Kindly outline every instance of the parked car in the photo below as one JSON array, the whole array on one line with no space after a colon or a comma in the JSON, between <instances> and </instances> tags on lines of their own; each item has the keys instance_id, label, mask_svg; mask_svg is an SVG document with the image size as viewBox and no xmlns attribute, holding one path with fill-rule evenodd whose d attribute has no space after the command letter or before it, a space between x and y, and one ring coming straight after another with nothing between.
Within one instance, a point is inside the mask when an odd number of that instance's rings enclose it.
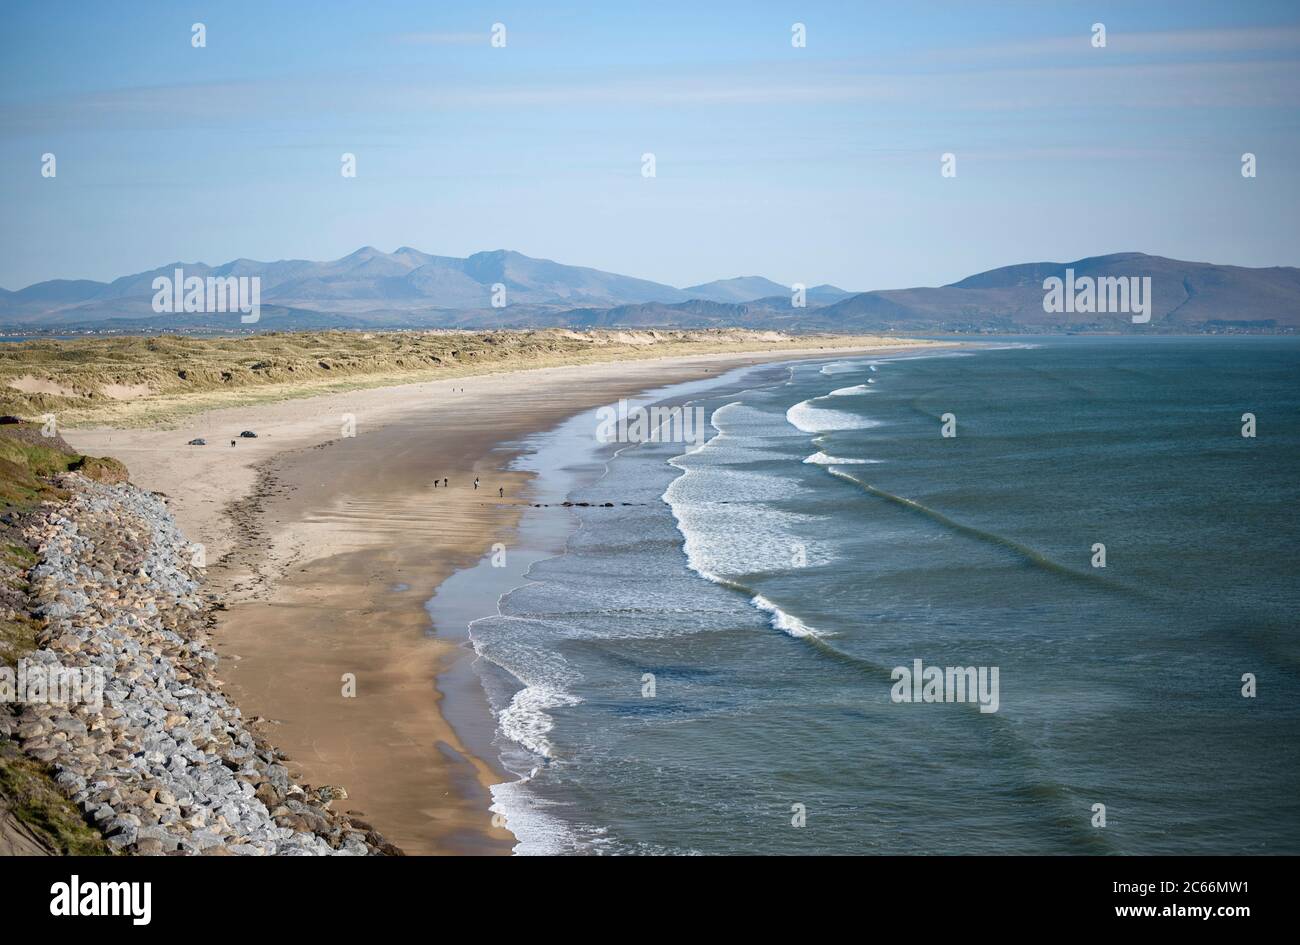
<instances>
[{"instance_id":1,"label":"parked car","mask_svg":"<svg viewBox=\"0 0 1300 945\"><path fill-rule=\"evenodd\" d=\"M206 440L202 438L196 438L189 441L187 445L196 446L202 446L206 445Z\"/></svg>"},{"instance_id":2,"label":"parked car","mask_svg":"<svg viewBox=\"0 0 1300 945\"><path fill-rule=\"evenodd\" d=\"M242 438L257 438L257 434L253 431L245 430L238 435Z\"/></svg>"}]
</instances>

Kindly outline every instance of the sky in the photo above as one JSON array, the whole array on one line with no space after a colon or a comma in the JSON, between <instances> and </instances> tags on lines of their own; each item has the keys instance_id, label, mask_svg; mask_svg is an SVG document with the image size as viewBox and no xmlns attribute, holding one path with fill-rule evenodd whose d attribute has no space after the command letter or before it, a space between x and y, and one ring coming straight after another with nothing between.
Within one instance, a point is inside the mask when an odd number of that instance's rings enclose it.
<instances>
[{"instance_id":1,"label":"sky","mask_svg":"<svg viewBox=\"0 0 1300 945\"><path fill-rule=\"evenodd\" d=\"M1021 2L683 3L229 2L62 3L9 1L0 8L0 286L11 290L52 278L110 279L176 262L339 258L364 245L456 256L501 248L682 286L741 275L862 290L944 284L996 266L1131 251L1245 266L1300 265L1300 3L1289 2ZM1257 177L1241 176L1245 152L1256 154ZM341 175L343 153L356 155L356 177ZM791 45L795 23L806 26L806 47ZM55 155L56 177L41 176L46 153ZM942 155L955 155L955 177L942 175ZM206 47L191 45L195 23L204 24ZM1093 46L1096 23L1105 24L1105 47ZM497 23L505 26L505 46L490 43ZM642 175L646 153L655 157L655 177Z\"/></svg>"}]
</instances>

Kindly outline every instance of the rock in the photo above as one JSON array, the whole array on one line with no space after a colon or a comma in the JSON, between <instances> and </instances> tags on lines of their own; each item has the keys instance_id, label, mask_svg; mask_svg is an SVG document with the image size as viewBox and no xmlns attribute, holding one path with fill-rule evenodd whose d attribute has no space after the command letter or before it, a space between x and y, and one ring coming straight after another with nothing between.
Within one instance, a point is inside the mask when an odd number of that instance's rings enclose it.
<instances>
[{"instance_id":1,"label":"rock","mask_svg":"<svg viewBox=\"0 0 1300 945\"><path fill-rule=\"evenodd\" d=\"M331 803L335 800L347 799L348 795L345 789L339 786L329 785L325 785L313 792L313 798L318 800L322 807L328 808Z\"/></svg>"},{"instance_id":2,"label":"rock","mask_svg":"<svg viewBox=\"0 0 1300 945\"><path fill-rule=\"evenodd\" d=\"M192 833L190 838L192 843L201 850L220 845L221 843L221 837L213 831L205 830L197 830Z\"/></svg>"},{"instance_id":3,"label":"rock","mask_svg":"<svg viewBox=\"0 0 1300 945\"><path fill-rule=\"evenodd\" d=\"M306 818L293 813L289 813L275 817L275 821L278 826L297 832L310 832L312 829L311 825Z\"/></svg>"},{"instance_id":4,"label":"rock","mask_svg":"<svg viewBox=\"0 0 1300 945\"><path fill-rule=\"evenodd\" d=\"M77 718L67 717L55 721L54 726L55 730L66 734L75 735L86 735L88 731L86 724Z\"/></svg>"},{"instance_id":5,"label":"rock","mask_svg":"<svg viewBox=\"0 0 1300 945\"><path fill-rule=\"evenodd\" d=\"M268 810L276 808L283 803L285 797L269 782L264 782L256 788L254 796L266 806Z\"/></svg>"},{"instance_id":6,"label":"rock","mask_svg":"<svg viewBox=\"0 0 1300 945\"><path fill-rule=\"evenodd\" d=\"M20 724L17 730L19 739L24 740L34 739L43 735L52 729L43 722L35 721Z\"/></svg>"}]
</instances>

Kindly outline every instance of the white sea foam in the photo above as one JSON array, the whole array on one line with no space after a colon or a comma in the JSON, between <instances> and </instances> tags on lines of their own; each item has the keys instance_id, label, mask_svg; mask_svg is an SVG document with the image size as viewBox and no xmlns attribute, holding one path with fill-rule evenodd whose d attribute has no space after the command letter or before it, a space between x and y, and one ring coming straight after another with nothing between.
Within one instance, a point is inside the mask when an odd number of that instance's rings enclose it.
<instances>
[{"instance_id":1,"label":"white sea foam","mask_svg":"<svg viewBox=\"0 0 1300 945\"><path fill-rule=\"evenodd\" d=\"M832 390L828 396L852 396L875 392L868 386L869 380L868 384L864 384Z\"/></svg>"},{"instance_id":2,"label":"white sea foam","mask_svg":"<svg viewBox=\"0 0 1300 945\"><path fill-rule=\"evenodd\" d=\"M770 614L770 622L772 627L796 638L808 637L821 638L822 634L796 617L782 610L772 602L761 595L755 595L751 600L752 604L759 609Z\"/></svg>"},{"instance_id":3,"label":"white sea foam","mask_svg":"<svg viewBox=\"0 0 1300 945\"><path fill-rule=\"evenodd\" d=\"M727 420L728 418L735 419L743 414L746 409L752 410L740 401L733 401L717 408L713 411L710 417L710 424L717 430L721 431L722 428L718 426L719 421Z\"/></svg>"},{"instance_id":4,"label":"white sea foam","mask_svg":"<svg viewBox=\"0 0 1300 945\"><path fill-rule=\"evenodd\" d=\"M790 494L791 482L775 477L765 478L716 467L688 469L670 483L661 498L669 505L681 534L688 567L710 582L729 584L728 577L768 571L783 571L790 566L792 544L802 544L809 563L819 563L824 557L819 543L808 539L821 526L822 518L774 508L770 503ZM731 497L726 501L718 501L717 496Z\"/></svg>"},{"instance_id":5,"label":"white sea foam","mask_svg":"<svg viewBox=\"0 0 1300 945\"><path fill-rule=\"evenodd\" d=\"M720 432L701 448L669 461L683 473L669 483L662 497L677 522L689 568L714 583L730 584L728 577L789 568L792 544L802 544L809 561L819 560L819 546L806 538L816 532L821 517L790 512L773 506L806 489L792 479L745 469L742 465L766 454L747 445L756 438L772 437L781 428L779 416L735 403L713 413L712 421Z\"/></svg>"},{"instance_id":6,"label":"white sea foam","mask_svg":"<svg viewBox=\"0 0 1300 945\"><path fill-rule=\"evenodd\" d=\"M852 458L842 458L830 456L825 453L820 451L802 460L806 464L833 465L843 465L872 464L882 462L879 460Z\"/></svg>"},{"instance_id":7,"label":"white sea foam","mask_svg":"<svg viewBox=\"0 0 1300 945\"><path fill-rule=\"evenodd\" d=\"M530 783L537 772L536 768L532 774L513 781L492 785L490 790L493 801L489 809L493 813L505 818L505 827L513 833L517 842L513 850L513 854L537 856L569 854L585 852L578 830L563 819L547 812L548 803L532 790ZM595 845L589 842L586 849Z\"/></svg>"},{"instance_id":8,"label":"white sea foam","mask_svg":"<svg viewBox=\"0 0 1300 945\"><path fill-rule=\"evenodd\" d=\"M851 372L857 370L862 366L860 362L839 361L826 364L820 369L820 373L827 376Z\"/></svg>"},{"instance_id":9,"label":"white sea foam","mask_svg":"<svg viewBox=\"0 0 1300 945\"><path fill-rule=\"evenodd\" d=\"M849 412L815 406L813 402L824 398L815 398L794 405L787 410L786 418L789 423L804 432L815 433L837 430L865 429L881 425L876 421Z\"/></svg>"},{"instance_id":10,"label":"white sea foam","mask_svg":"<svg viewBox=\"0 0 1300 945\"><path fill-rule=\"evenodd\" d=\"M564 706L576 705L582 701L579 697L544 685L528 685L516 693L509 704L500 714L498 721L502 733L508 738L544 758L551 758L554 750L546 736L551 730L554 723L547 710Z\"/></svg>"}]
</instances>

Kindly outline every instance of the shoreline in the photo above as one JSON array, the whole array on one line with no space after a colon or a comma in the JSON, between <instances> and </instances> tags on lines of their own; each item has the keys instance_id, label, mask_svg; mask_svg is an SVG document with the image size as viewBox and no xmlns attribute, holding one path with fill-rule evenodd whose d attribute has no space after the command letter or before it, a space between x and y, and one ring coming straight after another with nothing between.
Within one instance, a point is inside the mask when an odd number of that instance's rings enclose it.
<instances>
[{"instance_id":1,"label":"shoreline","mask_svg":"<svg viewBox=\"0 0 1300 945\"><path fill-rule=\"evenodd\" d=\"M576 499L606 478L615 459L632 445L624 442L600 443L591 434L599 424L599 411L588 409L572 415L553 428L528 437L528 446L516 464L536 476L530 484L534 504L523 512L515 532L520 545L517 553L513 545L507 568L494 567L488 556L444 582L428 607L437 624L452 627L473 656L458 661L438 678L438 686L463 684L465 674L473 678L474 696L460 701L482 704L483 718L474 718L467 707L448 700L448 717L459 732L472 738L472 746L498 758L509 775L491 788L491 813L503 817L516 839L515 853L535 854L557 852L553 838L569 834L566 825L533 807L528 785L549 753L550 707L547 692L483 649L474 629L481 620L490 624L502 618L501 602L516 591L537 581L532 567L567 555L571 538L584 528ZM784 383L790 374L786 361L740 365L713 376L646 388L629 401L629 407L683 406ZM689 441L679 447L688 450L694 445Z\"/></svg>"},{"instance_id":2,"label":"shoreline","mask_svg":"<svg viewBox=\"0 0 1300 945\"><path fill-rule=\"evenodd\" d=\"M511 777L492 757L476 757L446 718L439 687L472 651L435 625L427 606L447 578L478 563L494 543L512 541L525 505L520 495L532 474L506 469L523 450L522 438L551 429L583 410L682 381L704 379L752 364L902 352L924 345L903 345L715 354L503 372L210 412L189 419L201 429L255 429L260 437L229 447L224 431L206 448L180 447L176 431L89 429L65 433L80 450L112 454L126 463L136 484L170 494L172 508L190 540L206 545L210 593L226 603L214 637L230 696L246 713L274 719L265 735L288 755L293 775L348 788L348 806L409 853L509 853L514 836L491 821L489 786ZM339 436L345 413L355 419L356 436ZM355 698L344 694L347 673L355 680ZM431 488L433 476L446 477L448 485Z\"/></svg>"}]
</instances>

